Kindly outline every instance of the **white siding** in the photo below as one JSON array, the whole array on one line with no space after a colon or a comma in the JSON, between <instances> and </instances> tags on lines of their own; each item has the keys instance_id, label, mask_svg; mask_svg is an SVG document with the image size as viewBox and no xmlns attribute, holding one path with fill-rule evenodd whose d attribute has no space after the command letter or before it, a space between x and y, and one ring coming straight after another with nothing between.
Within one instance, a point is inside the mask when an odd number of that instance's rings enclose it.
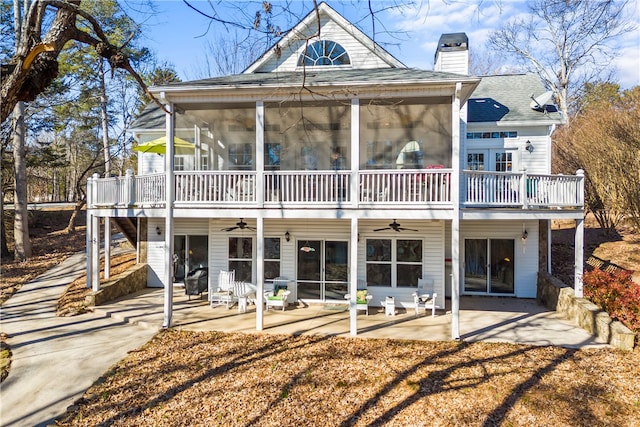
<instances>
[{"instance_id":1,"label":"white siding","mask_svg":"<svg viewBox=\"0 0 640 427\"><path fill-rule=\"evenodd\" d=\"M551 174L551 168L550 162L551 156L551 139L548 134L549 128L547 125L522 127L523 126L510 126L503 122L501 126L477 125L470 123L467 126L467 132L481 132L514 131L518 131L518 138L513 138L501 139L497 138L493 139L475 139L467 140L464 134L464 145L462 153L462 167L466 168L466 154L468 150L492 150L496 149L517 150L516 159L517 169L513 172L518 172L525 168L529 174ZM529 152L525 150L527 140L531 142L534 148L533 152Z\"/></svg>"},{"instance_id":2,"label":"white siding","mask_svg":"<svg viewBox=\"0 0 640 427\"><path fill-rule=\"evenodd\" d=\"M213 289L217 289L218 285L219 272L223 270L226 271L228 268L228 237L229 233L220 230L221 228L231 226L234 224L230 221L222 225L217 220L210 220L209 225L209 284Z\"/></svg>"},{"instance_id":3,"label":"white siding","mask_svg":"<svg viewBox=\"0 0 640 427\"><path fill-rule=\"evenodd\" d=\"M162 281L165 274L164 244L165 234L165 222L164 218L150 218L148 221L148 240L149 244L148 255L148 263L149 267L147 279L147 285L150 287L163 287ZM176 219L174 223L174 235L208 235L208 223L207 219ZM156 227L160 228L162 234L157 235Z\"/></svg>"},{"instance_id":4,"label":"white siding","mask_svg":"<svg viewBox=\"0 0 640 427\"><path fill-rule=\"evenodd\" d=\"M165 225L164 218L150 218L148 221L148 231L147 235L148 245L148 255L147 262L148 264L147 287L163 287L162 281L165 273L164 264L165 264L164 255L164 247ZM156 227L159 227L161 231L160 235L157 234Z\"/></svg>"},{"instance_id":5,"label":"white siding","mask_svg":"<svg viewBox=\"0 0 640 427\"><path fill-rule=\"evenodd\" d=\"M436 61L434 67L435 71L447 72L459 74L468 75L469 63L469 54L468 50L456 50L452 51L441 51L437 53Z\"/></svg>"},{"instance_id":6,"label":"white siding","mask_svg":"<svg viewBox=\"0 0 640 427\"><path fill-rule=\"evenodd\" d=\"M537 291L538 253L538 221L462 221L460 225L460 238L461 246L460 251L461 257L464 257L464 239L486 239L490 238L515 239L515 296L521 298L535 298ZM521 237L524 228L528 231L528 236L525 247L523 246ZM461 261L461 272L460 276L462 282L464 275L464 266ZM461 292L463 287L461 283Z\"/></svg>"},{"instance_id":7,"label":"white siding","mask_svg":"<svg viewBox=\"0 0 640 427\"><path fill-rule=\"evenodd\" d=\"M361 236L358 249L358 279L363 281L366 277L366 238L384 238L389 237L410 239L415 238L423 239L423 278L433 279L438 294L442 295L442 300L438 303L444 303L444 267L445 249L444 240L445 234L443 221L436 221L430 222L401 220L402 227L413 228L420 231L416 232L409 231L398 233L393 231L377 232L372 232L373 229L386 227L390 221L367 221L365 228L360 222ZM368 287L369 291L373 295L372 306L381 306L386 296L394 296L397 307L413 308L413 300L412 293L416 290L410 288Z\"/></svg>"},{"instance_id":8,"label":"white siding","mask_svg":"<svg viewBox=\"0 0 640 427\"><path fill-rule=\"evenodd\" d=\"M444 296L444 222L440 221L427 222L402 220L402 225L411 228L416 228L420 232L405 232L400 235L395 232L375 232L371 230L387 226L389 220L382 221L361 221L359 225L358 260L357 266L359 280L365 280L365 255L366 237L399 237L423 239L423 277L433 279L435 284L440 288L438 292ZM326 240L349 241L350 221L323 220L314 220L312 224L309 220L264 220L264 237L279 237L281 241L281 255L280 276L292 279L296 279L297 254L297 241ZM254 237L254 260L255 262L255 232L246 230L227 232L220 230L233 225L238 220L218 220L212 219L209 223L209 260L211 285L216 288L219 271L228 269L228 237L233 236ZM374 297L371 305L379 305L386 295L396 296L398 306L413 307L412 289L394 289L386 287L369 288ZM286 242L284 235L288 231L290 235L290 242ZM257 281L254 262L253 269L253 282ZM252 221L244 219L250 225L254 225ZM355 265L352 259L350 265Z\"/></svg>"}]
</instances>

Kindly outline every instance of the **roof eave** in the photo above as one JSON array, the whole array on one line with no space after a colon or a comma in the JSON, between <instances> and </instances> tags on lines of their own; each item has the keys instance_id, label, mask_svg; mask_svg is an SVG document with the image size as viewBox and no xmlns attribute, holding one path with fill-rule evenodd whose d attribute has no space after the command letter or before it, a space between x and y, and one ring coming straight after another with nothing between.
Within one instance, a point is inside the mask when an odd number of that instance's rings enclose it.
<instances>
[{"instance_id":1,"label":"roof eave","mask_svg":"<svg viewBox=\"0 0 640 427\"><path fill-rule=\"evenodd\" d=\"M378 84L408 85L425 84L454 84L458 82L465 84L479 84L481 78L477 77L470 77L459 75L445 78L419 79L410 79L385 81L381 80L372 83L372 80L352 81L347 82L343 81L317 83L306 81L304 86L315 87L358 86L374 86ZM149 88L150 92L154 94L187 92L198 92L210 90L217 90L260 89L267 88L269 89L290 87L295 88L300 87L299 81L294 84L281 83L237 84L224 83L205 85L207 84L190 85L182 84L178 86L174 85L164 86L156 86Z\"/></svg>"},{"instance_id":2,"label":"roof eave","mask_svg":"<svg viewBox=\"0 0 640 427\"><path fill-rule=\"evenodd\" d=\"M468 126L472 125L483 126L495 126L499 127L512 126L541 126L558 125L566 123L561 119L532 119L530 120L512 120L490 121L468 121Z\"/></svg>"}]
</instances>

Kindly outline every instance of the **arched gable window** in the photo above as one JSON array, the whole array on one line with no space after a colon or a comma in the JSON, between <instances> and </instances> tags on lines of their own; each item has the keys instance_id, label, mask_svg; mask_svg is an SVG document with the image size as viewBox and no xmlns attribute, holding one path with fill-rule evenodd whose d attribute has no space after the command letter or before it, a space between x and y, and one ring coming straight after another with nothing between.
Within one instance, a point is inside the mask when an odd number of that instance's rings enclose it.
<instances>
[{"instance_id":1,"label":"arched gable window","mask_svg":"<svg viewBox=\"0 0 640 427\"><path fill-rule=\"evenodd\" d=\"M308 46L303 54L300 55L298 62L298 66L310 66L345 65L350 65L350 60L349 56L343 47L338 43L328 40L319 40Z\"/></svg>"}]
</instances>

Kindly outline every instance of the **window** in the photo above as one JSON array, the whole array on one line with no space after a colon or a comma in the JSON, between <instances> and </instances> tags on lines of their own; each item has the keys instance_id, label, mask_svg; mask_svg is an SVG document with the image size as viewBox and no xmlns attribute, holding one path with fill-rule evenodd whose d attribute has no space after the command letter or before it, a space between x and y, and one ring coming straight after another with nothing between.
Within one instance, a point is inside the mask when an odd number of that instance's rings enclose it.
<instances>
[{"instance_id":1,"label":"window","mask_svg":"<svg viewBox=\"0 0 640 427\"><path fill-rule=\"evenodd\" d=\"M484 153L467 153L467 170L477 170L481 171L486 169L485 168Z\"/></svg>"},{"instance_id":2,"label":"window","mask_svg":"<svg viewBox=\"0 0 640 427\"><path fill-rule=\"evenodd\" d=\"M466 157L466 169L476 171L510 172L518 169L518 163L517 165L518 156L514 155L516 150L492 149L488 150L468 150Z\"/></svg>"},{"instance_id":3,"label":"window","mask_svg":"<svg viewBox=\"0 0 640 427\"><path fill-rule=\"evenodd\" d=\"M368 286L405 287L417 287L417 280L422 277L422 240L396 239L367 239L366 246L366 273Z\"/></svg>"},{"instance_id":4,"label":"window","mask_svg":"<svg viewBox=\"0 0 640 427\"><path fill-rule=\"evenodd\" d=\"M174 159L174 170L177 171L184 171L185 169L185 158L182 156L175 156Z\"/></svg>"},{"instance_id":5,"label":"window","mask_svg":"<svg viewBox=\"0 0 640 427\"><path fill-rule=\"evenodd\" d=\"M252 260L253 256L252 245L252 238L248 237L229 237L229 270L235 270L235 279L238 281L252 282Z\"/></svg>"},{"instance_id":6,"label":"window","mask_svg":"<svg viewBox=\"0 0 640 427\"><path fill-rule=\"evenodd\" d=\"M359 141L360 149L360 169L419 169L427 165L451 165L451 136L444 124L450 122L450 105L439 104L439 99L432 103L420 98L403 100L397 99L361 100L359 123L360 127Z\"/></svg>"},{"instance_id":7,"label":"window","mask_svg":"<svg viewBox=\"0 0 640 427\"><path fill-rule=\"evenodd\" d=\"M512 161L512 154L514 153L508 152L500 152L495 154L495 172L508 172L512 171L513 162Z\"/></svg>"},{"instance_id":8,"label":"window","mask_svg":"<svg viewBox=\"0 0 640 427\"><path fill-rule=\"evenodd\" d=\"M265 156L264 162L266 170L276 170L280 169L281 143L266 143L265 148L264 156Z\"/></svg>"},{"instance_id":9,"label":"window","mask_svg":"<svg viewBox=\"0 0 640 427\"><path fill-rule=\"evenodd\" d=\"M301 104L296 102L272 104L268 102L265 106L265 143L264 158L265 170L335 170L336 166L342 169L350 170L350 145L342 145L344 141L349 141L351 133L350 128L351 109L349 105L312 102ZM339 155L340 162L336 163L333 156L335 148L340 148Z\"/></svg>"},{"instance_id":10,"label":"window","mask_svg":"<svg viewBox=\"0 0 640 427\"><path fill-rule=\"evenodd\" d=\"M264 280L272 280L275 278L280 276L280 252L281 242L280 238L264 238Z\"/></svg>"},{"instance_id":11,"label":"window","mask_svg":"<svg viewBox=\"0 0 640 427\"><path fill-rule=\"evenodd\" d=\"M229 155L230 169L239 170L252 170L253 164L253 144L249 143L240 143L236 144L229 144Z\"/></svg>"},{"instance_id":12,"label":"window","mask_svg":"<svg viewBox=\"0 0 640 427\"><path fill-rule=\"evenodd\" d=\"M518 138L518 131L501 131L499 132L495 132L467 132L466 137L468 139L495 139L514 138Z\"/></svg>"},{"instance_id":13,"label":"window","mask_svg":"<svg viewBox=\"0 0 640 427\"><path fill-rule=\"evenodd\" d=\"M298 66L323 66L346 65L350 65L350 59L344 48L339 44L335 42L327 40L321 40L313 43L308 46L303 54L300 55L298 62Z\"/></svg>"}]
</instances>

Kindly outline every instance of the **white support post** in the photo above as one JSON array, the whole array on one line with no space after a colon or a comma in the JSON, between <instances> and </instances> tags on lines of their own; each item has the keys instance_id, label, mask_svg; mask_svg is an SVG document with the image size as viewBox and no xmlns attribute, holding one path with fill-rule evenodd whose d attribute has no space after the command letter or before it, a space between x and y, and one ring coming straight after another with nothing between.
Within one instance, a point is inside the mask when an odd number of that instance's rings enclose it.
<instances>
[{"instance_id":1,"label":"white support post","mask_svg":"<svg viewBox=\"0 0 640 427\"><path fill-rule=\"evenodd\" d=\"M351 100L351 142L350 147L351 155L350 159L351 169L351 176L350 195L351 205L357 207L359 204L360 191L359 176L359 160L360 156L359 149L360 146L359 141L359 99L355 98Z\"/></svg>"},{"instance_id":2,"label":"white support post","mask_svg":"<svg viewBox=\"0 0 640 427\"><path fill-rule=\"evenodd\" d=\"M528 202L527 179L527 173L526 168L522 170L522 172L520 190L521 198L522 198L521 202L523 207L523 209L528 209Z\"/></svg>"},{"instance_id":3,"label":"white support post","mask_svg":"<svg viewBox=\"0 0 640 427\"><path fill-rule=\"evenodd\" d=\"M135 179L133 170L131 168L127 168L125 175L125 186L127 192L126 199L128 206L134 206L136 202L135 187Z\"/></svg>"},{"instance_id":4,"label":"white support post","mask_svg":"<svg viewBox=\"0 0 640 427\"><path fill-rule=\"evenodd\" d=\"M547 272L550 276L552 273L552 235L551 220L547 220L546 222L547 226Z\"/></svg>"},{"instance_id":5,"label":"white support post","mask_svg":"<svg viewBox=\"0 0 640 427\"><path fill-rule=\"evenodd\" d=\"M264 104L261 100L256 103L256 159L255 163L256 167L256 176L255 183L256 201L258 206L263 208L265 197L264 172L264 149L265 151L264 142Z\"/></svg>"},{"instance_id":6,"label":"white support post","mask_svg":"<svg viewBox=\"0 0 640 427\"><path fill-rule=\"evenodd\" d=\"M110 217L107 215L104 219L104 279L107 280L110 278L110 269L111 247L111 226Z\"/></svg>"},{"instance_id":7,"label":"white support post","mask_svg":"<svg viewBox=\"0 0 640 427\"><path fill-rule=\"evenodd\" d=\"M350 267L349 272L349 293L350 297L349 301L350 323L350 336L357 336L357 276L358 256L357 258L358 250L358 218L354 216L351 220L349 264Z\"/></svg>"},{"instance_id":8,"label":"white support post","mask_svg":"<svg viewBox=\"0 0 640 427\"><path fill-rule=\"evenodd\" d=\"M455 341L460 339L459 313L460 293L460 163L461 129L463 122L461 115L460 94L462 86L461 82L457 82L452 102L452 164L453 172L451 178L451 194L453 206L453 216L451 228L452 273L451 278L451 308L452 312L451 329L451 336Z\"/></svg>"},{"instance_id":9,"label":"white support post","mask_svg":"<svg viewBox=\"0 0 640 427\"><path fill-rule=\"evenodd\" d=\"M256 331L262 331L264 326L264 271L263 267L264 255L264 249L263 245L264 239L264 219L259 215L256 220L256 234L257 238L256 247L256 257L257 261L256 270L256 281L257 285L256 298ZM286 301L282 303L286 305Z\"/></svg>"},{"instance_id":10,"label":"white support post","mask_svg":"<svg viewBox=\"0 0 640 427\"><path fill-rule=\"evenodd\" d=\"M584 258L584 219L576 219L575 236L575 247L574 284L575 296L578 298L583 298L583 280Z\"/></svg>"},{"instance_id":11,"label":"white support post","mask_svg":"<svg viewBox=\"0 0 640 427\"><path fill-rule=\"evenodd\" d=\"M165 179L166 183L165 190L166 194L165 211L165 251L164 256L165 262L164 281L164 305L163 328L170 328L172 324L173 296L173 254L174 250L173 233L174 227L173 208L175 188L174 183L175 178L174 171L174 110L173 103L166 106L168 111L166 114L166 138L165 169Z\"/></svg>"},{"instance_id":12,"label":"white support post","mask_svg":"<svg viewBox=\"0 0 640 427\"><path fill-rule=\"evenodd\" d=\"M97 292L100 288L100 281L99 274L100 270L99 266L100 256L100 218L96 215L91 215L92 226L91 224L92 232L92 240L91 244L92 248L92 255L91 259L92 263L91 270L91 275L92 291Z\"/></svg>"},{"instance_id":13,"label":"white support post","mask_svg":"<svg viewBox=\"0 0 640 427\"><path fill-rule=\"evenodd\" d=\"M93 252L92 241L93 233L91 225L92 225L92 212L93 204L92 191L93 179L90 177L87 181L87 193L86 226L86 287L90 289L92 288L92 266Z\"/></svg>"}]
</instances>

